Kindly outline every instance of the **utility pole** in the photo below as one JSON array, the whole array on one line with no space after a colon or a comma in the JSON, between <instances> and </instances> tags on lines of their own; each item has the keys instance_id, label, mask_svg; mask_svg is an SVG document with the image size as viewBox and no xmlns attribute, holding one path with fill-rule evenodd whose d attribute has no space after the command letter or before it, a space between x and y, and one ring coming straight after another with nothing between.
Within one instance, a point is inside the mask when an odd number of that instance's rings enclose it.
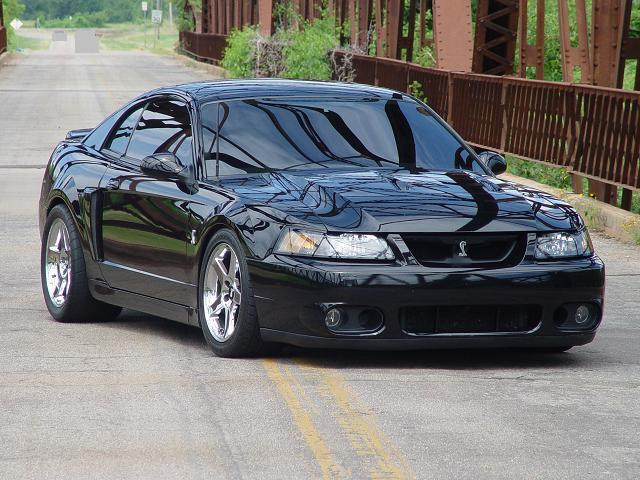
<instances>
[{"instance_id":1,"label":"utility pole","mask_svg":"<svg viewBox=\"0 0 640 480\"><path fill-rule=\"evenodd\" d=\"M157 23L156 26L156 40L159 40L160 32L160 23ZM161 0L156 0L156 9L162 11L162 4Z\"/></svg>"},{"instance_id":2,"label":"utility pole","mask_svg":"<svg viewBox=\"0 0 640 480\"><path fill-rule=\"evenodd\" d=\"M144 33L144 47L146 50L147 46L147 15L148 5L147 1L142 1L141 3L141 7L143 11L144 21L143 27Z\"/></svg>"}]
</instances>

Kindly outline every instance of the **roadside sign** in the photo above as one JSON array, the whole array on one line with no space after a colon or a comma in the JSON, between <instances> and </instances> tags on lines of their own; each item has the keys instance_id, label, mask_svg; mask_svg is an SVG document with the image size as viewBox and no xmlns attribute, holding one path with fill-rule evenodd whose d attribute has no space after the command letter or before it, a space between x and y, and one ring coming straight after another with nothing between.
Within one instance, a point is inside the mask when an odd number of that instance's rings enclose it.
<instances>
[{"instance_id":1,"label":"roadside sign","mask_svg":"<svg viewBox=\"0 0 640 480\"><path fill-rule=\"evenodd\" d=\"M153 24L159 25L162 21L162 10L152 10L151 13L151 20Z\"/></svg>"},{"instance_id":2,"label":"roadside sign","mask_svg":"<svg viewBox=\"0 0 640 480\"><path fill-rule=\"evenodd\" d=\"M13 29L17 31L18 30L23 26L23 22L16 18L14 18L10 23L10 25Z\"/></svg>"},{"instance_id":3,"label":"roadside sign","mask_svg":"<svg viewBox=\"0 0 640 480\"><path fill-rule=\"evenodd\" d=\"M148 2L144 1L141 2L141 7L143 12L147 12L148 8Z\"/></svg>"}]
</instances>

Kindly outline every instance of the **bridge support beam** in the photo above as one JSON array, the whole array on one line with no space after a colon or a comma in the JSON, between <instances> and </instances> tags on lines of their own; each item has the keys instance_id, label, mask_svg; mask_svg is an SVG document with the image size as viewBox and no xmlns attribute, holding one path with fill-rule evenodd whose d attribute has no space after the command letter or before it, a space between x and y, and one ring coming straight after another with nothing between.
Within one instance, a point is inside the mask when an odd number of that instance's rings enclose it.
<instances>
[{"instance_id":1,"label":"bridge support beam","mask_svg":"<svg viewBox=\"0 0 640 480\"><path fill-rule=\"evenodd\" d=\"M473 72L497 75L508 75L513 73L513 69L518 23L519 0L478 0L476 19L476 27L475 46L473 58Z\"/></svg>"},{"instance_id":2,"label":"bridge support beam","mask_svg":"<svg viewBox=\"0 0 640 480\"><path fill-rule=\"evenodd\" d=\"M437 67L442 69L468 72L471 71L473 55L473 43L471 17L471 8L469 0L433 0L433 24L434 40L436 48Z\"/></svg>"},{"instance_id":3,"label":"bridge support beam","mask_svg":"<svg viewBox=\"0 0 640 480\"><path fill-rule=\"evenodd\" d=\"M527 69L531 67L534 69L536 79L540 80L544 80L544 42L545 26L544 22L545 10L545 0L536 0L536 21L535 44L531 45L528 40L528 21L530 13L528 0L520 0L519 15L519 36L520 50L518 75L522 78L527 78Z\"/></svg>"}]
</instances>

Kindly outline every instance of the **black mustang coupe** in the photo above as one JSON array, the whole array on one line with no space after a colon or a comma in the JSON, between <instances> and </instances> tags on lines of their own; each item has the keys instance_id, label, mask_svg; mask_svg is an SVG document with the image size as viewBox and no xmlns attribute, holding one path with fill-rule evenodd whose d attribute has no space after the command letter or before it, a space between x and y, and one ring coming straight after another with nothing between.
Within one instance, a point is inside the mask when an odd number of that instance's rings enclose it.
<instances>
[{"instance_id":1,"label":"black mustang coupe","mask_svg":"<svg viewBox=\"0 0 640 480\"><path fill-rule=\"evenodd\" d=\"M40 201L41 277L46 304L54 319L65 322L113 319L125 307L200 327L216 355L249 356L268 344L283 343L312 347L395 349L499 347L530 347L559 351L592 341L603 314L604 263L596 256L583 221L570 205L550 195L495 178L506 169L505 159L493 152L476 153L424 103L406 94L372 86L278 80L197 82L154 90L130 102L93 129L71 131L54 150L44 176Z\"/></svg>"}]
</instances>

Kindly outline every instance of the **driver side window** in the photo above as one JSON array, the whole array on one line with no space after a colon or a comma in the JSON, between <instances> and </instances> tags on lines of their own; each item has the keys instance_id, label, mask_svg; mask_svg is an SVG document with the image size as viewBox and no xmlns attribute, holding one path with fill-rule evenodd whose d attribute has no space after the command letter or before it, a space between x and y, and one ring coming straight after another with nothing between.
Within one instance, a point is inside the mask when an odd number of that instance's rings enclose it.
<instances>
[{"instance_id":1,"label":"driver side window","mask_svg":"<svg viewBox=\"0 0 640 480\"><path fill-rule=\"evenodd\" d=\"M139 161L150 155L169 152L175 154L181 164L188 167L193 165L192 142L192 129L188 110L185 103L175 100L152 100L147 106L139 120L126 152L127 157Z\"/></svg>"}]
</instances>

